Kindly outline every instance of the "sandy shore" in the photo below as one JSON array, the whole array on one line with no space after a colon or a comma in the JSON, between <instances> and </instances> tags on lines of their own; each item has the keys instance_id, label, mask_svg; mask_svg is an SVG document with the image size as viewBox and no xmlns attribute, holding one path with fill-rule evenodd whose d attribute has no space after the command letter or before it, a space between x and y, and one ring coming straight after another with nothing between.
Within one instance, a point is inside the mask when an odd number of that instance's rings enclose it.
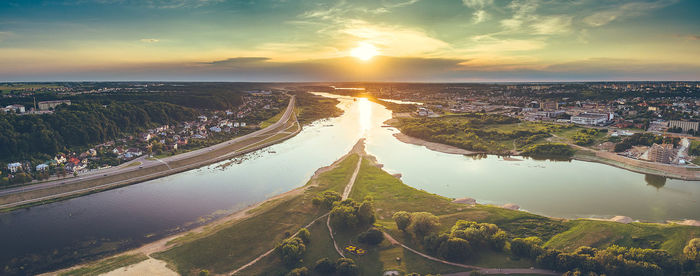
<instances>
[{"instance_id":1,"label":"sandy shore","mask_svg":"<svg viewBox=\"0 0 700 276\"><path fill-rule=\"evenodd\" d=\"M471 151L448 145L432 142L427 141L417 138L406 135L402 133L396 133L392 135L400 141L405 143L423 146L431 150L450 154L454 154L471 155L479 153Z\"/></svg>"}]
</instances>

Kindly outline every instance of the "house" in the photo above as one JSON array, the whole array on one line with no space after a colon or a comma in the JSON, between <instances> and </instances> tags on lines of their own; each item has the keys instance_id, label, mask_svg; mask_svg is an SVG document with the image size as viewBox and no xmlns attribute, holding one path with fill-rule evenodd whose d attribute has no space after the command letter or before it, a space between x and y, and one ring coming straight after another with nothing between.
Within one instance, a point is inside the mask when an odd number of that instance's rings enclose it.
<instances>
[{"instance_id":1,"label":"house","mask_svg":"<svg viewBox=\"0 0 700 276\"><path fill-rule=\"evenodd\" d=\"M220 127L214 126L208 129L211 131L216 132L217 132L217 133L222 131L222 129Z\"/></svg>"},{"instance_id":2,"label":"house","mask_svg":"<svg viewBox=\"0 0 700 276\"><path fill-rule=\"evenodd\" d=\"M57 165L59 165L64 163L68 160L64 157L66 156L62 154L55 156L54 160L56 161Z\"/></svg>"},{"instance_id":3,"label":"house","mask_svg":"<svg viewBox=\"0 0 700 276\"><path fill-rule=\"evenodd\" d=\"M17 162L13 163L8 164L8 169L11 173L15 173L22 168L22 167L21 163Z\"/></svg>"},{"instance_id":4,"label":"house","mask_svg":"<svg viewBox=\"0 0 700 276\"><path fill-rule=\"evenodd\" d=\"M202 122L206 122L208 120L207 116L201 115L197 117L199 118L198 119Z\"/></svg>"},{"instance_id":5,"label":"house","mask_svg":"<svg viewBox=\"0 0 700 276\"><path fill-rule=\"evenodd\" d=\"M153 138L153 135L150 133L145 133L141 135L141 139L144 141L148 141Z\"/></svg>"},{"instance_id":6,"label":"house","mask_svg":"<svg viewBox=\"0 0 700 276\"><path fill-rule=\"evenodd\" d=\"M130 148L125 152L132 155L133 156L141 156L143 153L140 149L136 148Z\"/></svg>"},{"instance_id":7,"label":"house","mask_svg":"<svg viewBox=\"0 0 700 276\"><path fill-rule=\"evenodd\" d=\"M49 165L45 164L40 164L36 166L36 171L44 171L48 169L49 167Z\"/></svg>"},{"instance_id":8,"label":"house","mask_svg":"<svg viewBox=\"0 0 700 276\"><path fill-rule=\"evenodd\" d=\"M5 110L8 111L13 111L16 113L25 113L25 108L23 105L13 104L14 105L9 105L5 107Z\"/></svg>"},{"instance_id":9,"label":"house","mask_svg":"<svg viewBox=\"0 0 700 276\"><path fill-rule=\"evenodd\" d=\"M240 127L245 127L246 125L246 123L245 122L241 122L240 125Z\"/></svg>"}]
</instances>

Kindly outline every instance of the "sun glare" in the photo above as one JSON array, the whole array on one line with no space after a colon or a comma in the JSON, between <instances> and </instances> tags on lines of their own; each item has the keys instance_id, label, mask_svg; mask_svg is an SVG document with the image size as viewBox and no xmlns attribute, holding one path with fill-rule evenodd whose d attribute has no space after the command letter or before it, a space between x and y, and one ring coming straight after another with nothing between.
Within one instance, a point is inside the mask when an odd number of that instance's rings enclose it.
<instances>
[{"instance_id":1,"label":"sun glare","mask_svg":"<svg viewBox=\"0 0 700 276\"><path fill-rule=\"evenodd\" d=\"M369 43L363 42L362 41L359 46L353 49L352 49L350 54L354 57L364 61L370 60L370 59L379 54L379 52L377 48L373 45Z\"/></svg>"}]
</instances>

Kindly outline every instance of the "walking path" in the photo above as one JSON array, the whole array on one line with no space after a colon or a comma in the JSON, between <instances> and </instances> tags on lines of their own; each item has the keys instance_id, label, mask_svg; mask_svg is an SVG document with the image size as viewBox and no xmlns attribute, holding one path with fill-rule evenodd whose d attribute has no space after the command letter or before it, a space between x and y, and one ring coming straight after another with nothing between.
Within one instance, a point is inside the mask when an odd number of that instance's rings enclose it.
<instances>
[{"instance_id":1,"label":"walking path","mask_svg":"<svg viewBox=\"0 0 700 276\"><path fill-rule=\"evenodd\" d=\"M267 256L273 252L274 252L275 248L273 248L262 254L250 262L244 265L230 273L230 275L233 275L251 266L260 260ZM317 221L322 218L329 215L331 213L327 213L321 216L320 216L309 223L305 226L304 227L304 228L308 228L312 225ZM290 237L294 237L298 235L301 229L300 229L295 233Z\"/></svg>"},{"instance_id":2,"label":"walking path","mask_svg":"<svg viewBox=\"0 0 700 276\"><path fill-rule=\"evenodd\" d=\"M350 192L351 192L355 182L360 169L363 158L360 156L357 163L356 167L347 185L346 185L341 198L342 200L346 200L349 196ZM327 227L328 227L329 233L335 249L341 257L345 258L343 251L339 248L334 237L333 231L330 222L330 216L329 216L326 223ZM364 143L362 139L359 143Z\"/></svg>"},{"instance_id":3,"label":"walking path","mask_svg":"<svg viewBox=\"0 0 700 276\"><path fill-rule=\"evenodd\" d=\"M531 269L523 268L487 268L476 266L456 263L442 260L420 252L405 245L399 242L387 233L385 231L384 234L385 238L392 243L400 246L418 255L427 259L445 264L463 268L472 269L477 271L482 274L529 274L552 275L560 275L562 274L551 270L539 269L529 268ZM471 272L462 272L464 273L446 274L452 276L465 276L470 275Z\"/></svg>"},{"instance_id":4,"label":"walking path","mask_svg":"<svg viewBox=\"0 0 700 276\"><path fill-rule=\"evenodd\" d=\"M351 191L359 171L361 165L362 157L361 155L354 171L349 181L344 190L342 197L343 200L347 199ZM329 212L315 219L304 227L308 228L321 218L328 216L328 219L326 223L329 230L330 235L336 250L340 255L340 256L345 257L341 250L338 247L333 236L333 232L330 223L330 219ZM230 273L230 275L234 275L247 268L254 264L265 257L274 252L274 247L259 256L250 262L244 265ZM332 165L331 164L331 168L340 163L339 161L344 160L348 156L353 153L358 153L360 155L364 152L364 139L360 139L350 152ZM298 230L292 237L296 236L299 232ZM320 171L316 171L318 172L314 175L320 175Z\"/></svg>"}]
</instances>

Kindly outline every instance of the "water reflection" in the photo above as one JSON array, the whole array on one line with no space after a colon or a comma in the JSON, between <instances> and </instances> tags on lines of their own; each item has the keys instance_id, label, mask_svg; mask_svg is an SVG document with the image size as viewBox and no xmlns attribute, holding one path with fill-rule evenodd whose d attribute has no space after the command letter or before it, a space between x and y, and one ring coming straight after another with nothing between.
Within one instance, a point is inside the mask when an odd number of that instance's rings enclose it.
<instances>
[{"instance_id":1,"label":"water reflection","mask_svg":"<svg viewBox=\"0 0 700 276\"><path fill-rule=\"evenodd\" d=\"M361 136L365 138L372 125L372 106L370 101L366 98L359 98L357 102L359 107L359 121L358 119L360 130Z\"/></svg>"},{"instance_id":2,"label":"water reflection","mask_svg":"<svg viewBox=\"0 0 700 276\"><path fill-rule=\"evenodd\" d=\"M645 181L647 185L652 186L658 189L662 188L666 183L667 178L662 176L655 175L649 174L645 174Z\"/></svg>"}]
</instances>

